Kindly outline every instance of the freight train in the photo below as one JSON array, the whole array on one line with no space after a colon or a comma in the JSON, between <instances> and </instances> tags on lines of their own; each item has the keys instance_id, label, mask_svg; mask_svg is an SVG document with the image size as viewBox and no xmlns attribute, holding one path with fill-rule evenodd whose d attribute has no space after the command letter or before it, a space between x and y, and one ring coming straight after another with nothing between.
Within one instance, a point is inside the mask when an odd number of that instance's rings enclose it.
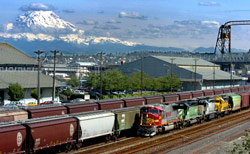
<instances>
[{"instance_id":1,"label":"freight train","mask_svg":"<svg viewBox=\"0 0 250 154\"><path fill-rule=\"evenodd\" d=\"M0 122L6 122L15 120L15 117L21 117L22 119L17 120L23 120L27 119L58 115L69 114L75 113L92 111L99 110L107 110L121 108L132 107L140 105L152 104L161 103L172 103L184 100L205 96L217 95L225 93L238 92L246 91L250 90L250 86L243 86L239 87L236 87L220 89L210 90L197 91L189 92L182 92L162 95L158 95L142 97L128 98L108 100L98 101L94 102L78 103L72 103L60 105L51 105L41 106L29 107L21 109L22 112L13 110L2 111L0 115Z\"/></svg>"},{"instance_id":2,"label":"freight train","mask_svg":"<svg viewBox=\"0 0 250 154\"><path fill-rule=\"evenodd\" d=\"M139 119L140 107L139 106L135 107L131 107L106 111L94 111L72 114L39 118L27 119L28 120L0 123L0 136L1 140L0 145L0 154L19 153L57 153L59 150L68 151L73 148L78 148L82 146L85 140L86 140L102 136L105 136L107 140L112 138L115 139L123 132L127 132L129 134L136 134Z\"/></svg>"},{"instance_id":3,"label":"freight train","mask_svg":"<svg viewBox=\"0 0 250 154\"><path fill-rule=\"evenodd\" d=\"M0 141L0 153L34 153L48 150L53 153L58 152L52 150L63 149L70 150L72 147L79 148L86 140L102 136L104 136L108 139L112 138L115 139L122 133L129 134L139 132L144 132L139 135L147 135L151 136L161 132L190 125L194 123L212 119L240 109L249 107L249 102L250 92L239 92L245 90L243 86L243 90L232 88L217 90L190 92L158 96L154 96L142 98L127 98L123 100L102 101L97 103L75 104L68 105L68 108L64 106L56 106L49 108L35 108L29 113L30 119L18 121L0 123L0 138L5 140ZM60 115L45 117L40 117L57 111L53 108L62 108L64 113ZM226 94L226 92L237 92L239 93L240 97L236 94ZM188 100L195 97L198 99L192 100ZM209 95L215 95L219 98L213 96L209 97ZM203 99L198 98L203 96ZM35 118L37 115L40 118ZM61 114L63 112L57 112Z\"/></svg>"},{"instance_id":4,"label":"freight train","mask_svg":"<svg viewBox=\"0 0 250 154\"><path fill-rule=\"evenodd\" d=\"M237 93L231 93L206 97L197 98L176 103L172 104L156 104L143 106L140 111L140 125L138 131L138 135L147 136L153 136L160 132L162 132L179 128L186 126L189 126L195 123L200 123L205 120L206 121L210 120L219 116L223 116L230 113L238 111L245 108L249 107L249 92L243 93L235 94Z\"/></svg>"}]
</instances>

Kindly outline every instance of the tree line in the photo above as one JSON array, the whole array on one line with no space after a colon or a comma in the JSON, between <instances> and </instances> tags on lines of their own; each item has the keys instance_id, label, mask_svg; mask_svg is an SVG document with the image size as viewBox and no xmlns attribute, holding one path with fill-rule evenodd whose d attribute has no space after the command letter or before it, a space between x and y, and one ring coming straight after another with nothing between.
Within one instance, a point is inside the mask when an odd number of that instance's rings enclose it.
<instances>
[{"instance_id":1,"label":"tree line","mask_svg":"<svg viewBox=\"0 0 250 154\"><path fill-rule=\"evenodd\" d=\"M116 69L114 70L107 70L103 72L102 79L102 89L105 91L111 91L109 92L128 90L132 90L134 91L141 90L141 79L142 81L142 90L157 90L170 91L172 86L172 90L177 90L181 87L182 83L181 82L176 76L172 75L167 75L163 77L155 78L147 76L145 73L137 72L133 73L129 76L124 75L121 71L120 71ZM100 74L95 74L91 73L93 74L89 74L89 76L85 77L86 83L87 88L100 89Z\"/></svg>"},{"instance_id":2,"label":"tree line","mask_svg":"<svg viewBox=\"0 0 250 154\"><path fill-rule=\"evenodd\" d=\"M176 91L180 88L182 84L180 80L175 76L173 75L174 76L167 75L163 77L155 78L147 76L145 73L137 72L133 73L129 76L124 75L121 71L114 69L116 70L107 70L103 72L102 79L102 87L103 91L115 92L120 91L129 90L136 91L141 90L141 79L142 81L142 90L166 91L170 91L172 86L172 90ZM10 100L13 101L19 101L24 95L24 90L19 83L11 84L13 83L9 84L8 95L10 96ZM89 74L89 76L85 77L87 87L92 89L96 89L96 90L100 89L100 74L95 74L91 73L93 74ZM66 83L70 85L73 87L75 87L79 85L79 80L76 79L78 78L73 78ZM31 93L31 97L35 99L37 99L38 94L37 93L37 89L33 89Z\"/></svg>"},{"instance_id":3,"label":"tree line","mask_svg":"<svg viewBox=\"0 0 250 154\"><path fill-rule=\"evenodd\" d=\"M9 100L12 101L20 101L24 96L24 90L20 84L18 83L10 83L8 89ZM30 96L35 99L37 100L38 94L38 93L37 89L33 89L31 92L31 95ZM42 97L40 94L40 98Z\"/></svg>"}]
</instances>

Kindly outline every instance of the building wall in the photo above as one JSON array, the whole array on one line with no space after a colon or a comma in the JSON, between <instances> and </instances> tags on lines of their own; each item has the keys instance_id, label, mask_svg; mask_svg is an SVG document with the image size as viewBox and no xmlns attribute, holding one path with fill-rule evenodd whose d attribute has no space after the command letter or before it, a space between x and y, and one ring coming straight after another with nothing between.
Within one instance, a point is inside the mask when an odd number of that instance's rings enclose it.
<instances>
[{"instance_id":1,"label":"building wall","mask_svg":"<svg viewBox=\"0 0 250 154\"><path fill-rule=\"evenodd\" d=\"M143 70L148 76L153 77L162 77L167 75L171 75L171 71L172 69L172 74L176 76L177 78L190 79L194 79L195 73L179 67L173 64L173 65L167 62L157 59L153 57L147 57L143 59ZM126 75L130 75L135 72L140 72L141 70L141 60L136 60L138 61L131 62L118 67L117 69L118 69L124 73ZM200 79L202 79L202 76L198 74L196 76L197 80Z\"/></svg>"},{"instance_id":2,"label":"building wall","mask_svg":"<svg viewBox=\"0 0 250 154\"><path fill-rule=\"evenodd\" d=\"M199 82L196 82L196 90L195 88L195 84L194 86L195 82L182 82L181 92L182 91L190 91L197 90L201 90L202 86Z\"/></svg>"},{"instance_id":3,"label":"building wall","mask_svg":"<svg viewBox=\"0 0 250 154\"><path fill-rule=\"evenodd\" d=\"M43 102L52 100L52 88L41 88L41 97L40 102ZM24 104L28 104L30 102L37 102L37 100L31 97L31 93L33 89L29 89L31 88L27 89L24 89L24 98L23 98L19 101ZM3 104L7 104L11 102L9 99L8 90L4 90L4 93ZM59 97L58 96L54 99L57 101L59 101Z\"/></svg>"},{"instance_id":4,"label":"building wall","mask_svg":"<svg viewBox=\"0 0 250 154\"><path fill-rule=\"evenodd\" d=\"M207 90L215 88L215 89L224 88L228 88L232 86L238 86L242 85L241 82L242 81L232 81L232 82L231 84L230 80L218 80L214 83L213 82L212 80L206 81L207 80L203 81L203 84L201 90ZM216 84L214 86L213 88L213 84Z\"/></svg>"}]
</instances>

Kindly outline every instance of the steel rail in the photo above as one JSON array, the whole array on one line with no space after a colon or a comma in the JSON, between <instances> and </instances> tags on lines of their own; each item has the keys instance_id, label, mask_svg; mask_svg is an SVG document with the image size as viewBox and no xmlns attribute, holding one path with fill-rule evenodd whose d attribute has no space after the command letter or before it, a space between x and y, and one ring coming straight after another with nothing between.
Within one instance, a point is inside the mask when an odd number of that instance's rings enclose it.
<instances>
[{"instance_id":1,"label":"steel rail","mask_svg":"<svg viewBox=\"0 0 250 154\"><path fill-rule=\"evenodd\" d=\"M237 115L227 116L227 119L226 117L221 119L215 123L206 123L198 128L194 128L185 132L184 132L181 134L175 134L168 136L152 141L150 141L146 143L140 144L136 146L130 147L126 149L114 152L116 154L121 153L125 153L129 154L130 153L134 153L142 151L148 149L164 144L171 144L172 146L177 144L178 139L183 137L188 138L193 136L195 135L193 134L198 134L199 137L200 136L202 131L206 132L211 130L208 129L212 129L211 131L213 131L213 129L212 128L232 121L234 120L238 121L235 123L239 123L239 116L243 118L246 118L248 114L249 118L250 118L250 113L246 112L244 113L239 114L241 115ZM155 153L157 151L155 151L151 153ZM195 136L196 138L197 136L197 135ZM156 150L159 151L159 149Z\"/></svg>"}]
</instances>

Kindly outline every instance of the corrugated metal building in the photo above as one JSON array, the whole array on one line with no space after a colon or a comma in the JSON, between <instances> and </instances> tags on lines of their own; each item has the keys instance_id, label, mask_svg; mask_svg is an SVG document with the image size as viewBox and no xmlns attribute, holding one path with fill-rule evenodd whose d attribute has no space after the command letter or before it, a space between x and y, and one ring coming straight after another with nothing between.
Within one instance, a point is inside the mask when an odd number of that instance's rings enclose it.
<instances>
[{"instance_id":1,"label":"corrugated metal building","mask_svg":"<svg viewBox=\"0 0 250 154\"><path fill-rule=\"evenodd\" d=\"M5 104L9 103L8 88L10 83L19 83L24 89L24 98L20 101L24 103L35 102L36 100L31 97L31 91L36 88L37 88L37 71L38 65L36 60L32 58L20 51L6 43L0 43L0 95L1 99L0 104ZM53 81L52 77L47 76L41 73L40 76L41 97L41 102L49 100L53 99L52 98ZM62 82L56 81L56 86L63 86Z\"/></svg>"},{"instance_id":2,"label":"corrugated metal building","mask_svg":"<svg viewBox=\"0 0 250 154\"><path fill-rule=\"evenodd\" d=\"M160 77L172 74L179 78L183 82L182 88L183 91L194 90L194 89L199 90L213 89L213 85L216 88L230 87L231 84L237 86L240 84L241 78L233 75L232 76L227 72L221 71L220 66L209 62L202 59L192 58L173 57L163 56L149 56L143 58L143 70L148 76L153 77ZM136 61L119 66L117 69L121 70L124 74L129 75L134 72L141 72L141 66L142 60L136 60Z\"/></svg>"}]
</instances>

